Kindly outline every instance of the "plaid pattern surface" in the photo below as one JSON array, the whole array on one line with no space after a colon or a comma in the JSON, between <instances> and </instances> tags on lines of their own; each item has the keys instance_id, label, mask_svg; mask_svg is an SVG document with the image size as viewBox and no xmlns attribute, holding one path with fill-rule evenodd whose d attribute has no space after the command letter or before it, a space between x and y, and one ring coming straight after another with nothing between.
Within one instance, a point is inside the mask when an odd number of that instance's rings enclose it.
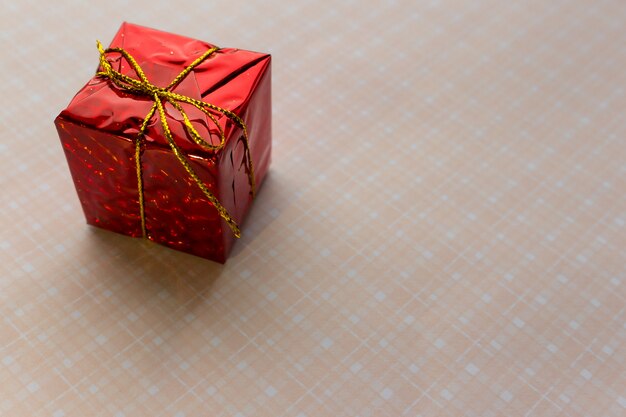
<instances>
[{"instance_id":1,"label":"plaid pattern surface","mask_svg":"<svg viewBox=\"0 0 626 417\"><path fill-rule=\"evenodd\" d=\"M0 152L0 416L165 416L309 417L332 416L623 416L626 412L626 54L626 4L621 0L477 1L200 2L46 1L3 2L0 18L2 114ZM52 120L96 69L95 38L107 43L124 20L229 46L273 53L273 164L229 261L223 266L146 242L86 227Z\"/></svg>"}]
</instances>

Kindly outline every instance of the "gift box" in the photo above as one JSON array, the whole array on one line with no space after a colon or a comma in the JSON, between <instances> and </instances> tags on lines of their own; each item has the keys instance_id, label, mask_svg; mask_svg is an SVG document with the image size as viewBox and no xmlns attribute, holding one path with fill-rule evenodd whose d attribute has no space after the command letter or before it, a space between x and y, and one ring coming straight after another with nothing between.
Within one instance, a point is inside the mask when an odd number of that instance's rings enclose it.
<instances>
[{"instance_id":1,"label":"gift box","mask_svg":"<svg viewBox=\"0 0 626 417\"><path fill-rule=\"evenodd\" d=\"M212 44L124 22L106 51L99 43L100 63L96 73L55 120L76 190L88 224L134 237L144 237L169 247L223 263L226 259L254 197L268 170L271 150L271 90L270 55L233 48L219 48Z\"/></svg>"}]
</instances>

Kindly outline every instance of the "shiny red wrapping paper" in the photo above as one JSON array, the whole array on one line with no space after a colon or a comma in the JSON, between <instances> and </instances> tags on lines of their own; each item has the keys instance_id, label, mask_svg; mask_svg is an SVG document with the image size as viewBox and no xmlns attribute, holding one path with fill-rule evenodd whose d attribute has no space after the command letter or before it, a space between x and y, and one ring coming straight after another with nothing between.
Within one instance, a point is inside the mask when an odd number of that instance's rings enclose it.
<instances>
[{"instance_id":1,"label":"shiny red wrapping paper","mask_svg":"<svg viewBox=\"0 0 626 417\"><path fill-rule=\"evenodd\" d=\"M134 237L142 237L138 183L135 162L135 142L142 123L154 103L149 97L133 95L122 91L105 78L94 76L76 95L55 121L68 163L87 222L92 225ZM172 248L224 263L236 237L174 155L164 135L159 117L155 114L146 128L141 158L146 229L148 239ZM247 127L251 154L258 190L268 170L271 150L271 88L270 55L223 47L198 66L171 91L231 110L243 119ZM217 198L240 226L252 202L248 177L242 129L221 114L214 114L226 134L225 147L218 151L208 151L193 142L184 129L181 116L170 103L165 102L166 117L174 139L201 180ZM112 42L110 47L121 47L130 53L141 67L150 82L164 88L189 64L214 45L204 42L131 24L124 22ZM206 141L215 145L219 144L218 128L206 115L192 106L183 105L192 124ZM138 77L118 53L108 57L116 70L133 78Z\"/></svg>"}]
</instances>

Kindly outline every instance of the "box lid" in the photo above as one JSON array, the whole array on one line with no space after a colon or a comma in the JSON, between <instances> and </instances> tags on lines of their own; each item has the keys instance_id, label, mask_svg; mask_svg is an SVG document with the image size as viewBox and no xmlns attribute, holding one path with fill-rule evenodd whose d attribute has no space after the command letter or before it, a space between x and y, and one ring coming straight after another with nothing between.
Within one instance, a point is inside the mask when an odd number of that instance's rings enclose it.
<instances>
[{"instance_id":1,"label":"box lid","mask_svg":"<svg viewBox=\"0 0 626 417\"><path fill-rule=\"evenodd\" d=\"M234 112L243 118L250 98L269 64L271 55L232 48L224 48L216 51L194 69L183 81L173 88L173 92L210 103ZM151 98L126 92L115 85L106 77L95 76L80 90L59 116L102 131L106 131L131 140L135 139L142 123L154 103ZM109 46L124 49L134 57L152 84L165 88L181 71L209 49L216 46L206 42L129 23L123 23ZM164 103L168 123L177 144L185 153L211 158L215 154L193 142L184 128L181 115L170 103ZM201 111L190 105L183 103L183 107L193 125L205 140L214 145L220 144L219 131L213 122ZM158 115L153 115L145 132L145 139L148 143L169 148ZM112 52L107 57L114 69L133 78L138 78L134 71L120 54ZM222 114L214 113L215 117L226 134L227 141L239 135L240 128Z\"/></svg>"}]
</instances>

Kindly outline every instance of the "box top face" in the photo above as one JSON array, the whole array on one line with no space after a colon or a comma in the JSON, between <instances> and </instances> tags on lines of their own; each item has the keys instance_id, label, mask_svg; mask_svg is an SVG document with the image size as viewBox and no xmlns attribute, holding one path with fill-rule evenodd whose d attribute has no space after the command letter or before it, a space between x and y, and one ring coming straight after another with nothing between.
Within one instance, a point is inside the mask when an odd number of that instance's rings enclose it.
<instances>
[{"instance_id":1,"label":"box top face","mask_svg":"<svg viewBox=\"0 0 626 417\"><path fill-rule=\"evenodd\" d=\"M266 54L231 48L224 48L216 51L201 63L177 85L170 91L225 108L243 117L248 102L258 83L269 66L270 56ZM143 121L155 102L151 97L129 93L116 86L108 78L94 75L72 100L66 109L59 116L96 129L131 139L138 134ZM215 45L201 41L128 23L123 23L109 46L125 49L134 58L144 72L149 82L159 87L167 87L173 79L191 63ZM184 128L182 115L169 102L164 102L167 121L177 145L186 153L200 155L212 154L191 140ZM183 103L182 107L201 137L210 144L217 145L220 141L218 128L203 112L188 104ZM157 114L151 118L145 133L145 140L160 146L169 147ZM114 70L135 79L139 78L127 61L119 53L112 52L105 54ZM216 112L214 117L225 132L227 141L240 129L225 116Z\"/></svg>"}]
</instances>

